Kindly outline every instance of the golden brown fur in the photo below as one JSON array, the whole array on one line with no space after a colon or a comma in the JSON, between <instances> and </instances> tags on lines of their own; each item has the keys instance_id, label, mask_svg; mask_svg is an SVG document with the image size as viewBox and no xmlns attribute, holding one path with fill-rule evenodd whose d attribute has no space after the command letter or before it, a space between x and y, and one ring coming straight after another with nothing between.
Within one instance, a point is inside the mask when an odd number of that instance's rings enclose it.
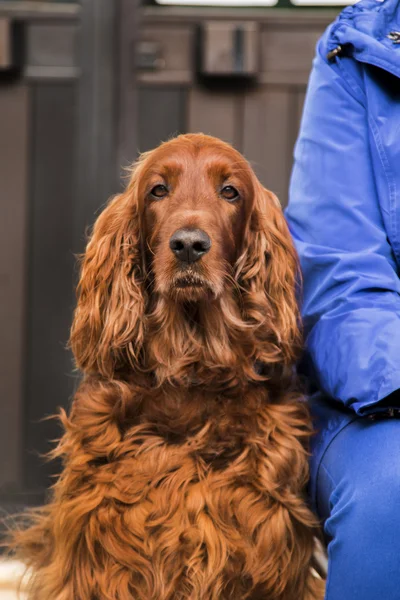
<instances>
[{"instance_id":1,"label":"golden brown fur","mask_svg":"<svg viewBox=\"0 0 400 600\"><path fill-rule=\"evenodd\" d=\"M134 168L126 191L111 201L96 222L83 261L77 306L70 340L77 364L86 375L75 397L70 415L61 414L65 432L53 455L62 457L64 469L53 490L51 504L37 511L29 528L16 533L13 541L18 553L32 569L30 600L315 600L323 597L321 582L312 575L315 523L303 497L308 476L307 453L310 424L306 406L294 388L292 370L300 344L295 288L298 271L295 253L277 199L263 188L242 156L222 141L199 134L179 137L142 156ZM211 250L192 265L181 266L168 244L173 232L182 227L205 230L212 241ZM226 185L240 192L234 202L226 200ZM162 199L152 193L160 185L168 189Z\"/></svg>"}]
</instances>

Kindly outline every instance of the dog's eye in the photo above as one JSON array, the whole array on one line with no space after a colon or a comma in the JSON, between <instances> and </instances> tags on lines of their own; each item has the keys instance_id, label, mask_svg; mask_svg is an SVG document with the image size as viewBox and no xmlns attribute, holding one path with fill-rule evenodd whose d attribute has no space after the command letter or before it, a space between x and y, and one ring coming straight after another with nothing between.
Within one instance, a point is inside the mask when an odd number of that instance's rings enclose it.
<instances>
[{"instance_id":1,"label":"dog's eye","mask_svg":"<svg viewBox=\"0 0 400 600\"><path fill-rule=\"evenodd\" d=\"M229 201L232 202L238 199L239 195L239 192L232 186L225 186L220 192L223 197L224 198Z\"/></svg>"},{"instance_id":2,"label":"dog's eye","mask_svg":"<svg viewBox=\"0 0 400 600\"><path fill-rule=\"evenodd\" d=\"M168 196L168 191L167 187L161 184L159 184L152 188L151 193L150 191L151 196L152 196L158 199L164 198L167 194Z\"/></svg>"}]
</instances>

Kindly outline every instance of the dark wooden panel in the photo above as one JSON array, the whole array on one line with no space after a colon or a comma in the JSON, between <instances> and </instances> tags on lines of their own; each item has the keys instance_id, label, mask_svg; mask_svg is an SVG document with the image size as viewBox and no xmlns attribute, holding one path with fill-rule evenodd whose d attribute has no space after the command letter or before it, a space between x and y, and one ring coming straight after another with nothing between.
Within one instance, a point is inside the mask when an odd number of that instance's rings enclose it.
<instances>
[{"instance_id":1,"label":"dark wooden panel","mask_svg":"<svg viewBox=\"0 0 400 600\"><path fill-rule=\"evenodd\" d=\"M242 141L243 115L243 94L239 92L215 90L211 90L204 87L197 86L190 89L189 102L189 115L188 122L190 132L200 132L218 137L232 144L241 151Z\"/></svg>"},{"instance_id":2,"label":"dark wooden panel","mask_svg":"<svg viewBox=\"0 0 400 600\"><path fill-rule=\"evenodd\" d=\"M193 52L196 46L194 35L195 27L206 23L210 20L223 27L230 22L240 24L253 20L259 29L261 38L258 47L258 58L261 67L258 79L260 84L306 85L316 43L328 24L334 20L339 10L319 10L292 11L276 9L270 10L264 8L200 7L157 6L142 8L141 40L158 43L160 50L160 66L153 70L144 70L139 73L140 82L172 84L192 84L195 79L193 59Z\"/></svg>"},{"instance_id":3,"label":"dark wooden panel","mask_svg":"<svg viewBox=\"0 0 400 600\"><path fill-rule=\"evenodd\" d=\"M78 140L76 157L77 181L77 202L74 250L81 253L86 243L85 229L94 222L96 215L108 198L119 190L119 165L117 165L118 139L117 133L118 119L117 109L118 99L118 18L121 0L81 0L81 20L78 58L81 74L79 82L78 105Z\"/></svg>"},{"instance_id":4,"label":"dark wooden panel","mask_svg":"<svg viewBox=\"0 0 400 600\"><path fill-rule=\"evenodd\" d=\"M119 67L118 72L119 76L118 135L117 167L120 171L135 160L138 151L137 112L138 98L135 54L139 32L139 0L121 0L119 15L120 24L119 33Z\"/></svg>"},{"instance_id":5,"label":"dark wooden panel","mask_svg":"<svg viewBox=\"0 0 400 600\"><path fill-rule=\"evenodd\" d=\"M160 48L160 68L153 71L144 69L139 71L138 76L140 82L147 83L174 83L189 84L193 82L194 59L194 29L193 25L176 25L172 23L163 25L159 23L155 25L149 25L141 29L140 40L143 42L152 42L158 44Z\"/></svg>"},{"instance_id":6,"label":"dark wooden panel","mask_svg":"<svg viewBox=\"0 0 400 600\"><path fill-rule=\"evenodd\" d=\"M24 76L29 79L44 80L54 79L63 80L68 80L78 78L79 74L79 70L77 62L77 43L78 25L74 23L42 23L32 22L27 24L25 29L26 39L26 55L24 63Z\"/></svg>"},{"instance_id":7,"label":"dark wooden panel","mask_svg":"<svg viewBox=\"0 0 400 600\"><path fill-rule=\"evenodd\" d=\"M0 365L0 494L20 487L21 479L21 428L24 374L23 348L24 344L24 330L26 236L27 214L28 109L29 91L24 84L0 85L0 121L1 143L0 178Z\"/></svg>"},{"instance_id":8,"label":"dark wooden panel","mask_svg":"<svg viewBox=\"0 0 400 600\"><path fill-rule=\"evenodd\" d=\"M213 19L228 20L236 20L240 22L244 20L256 20L260 25L278 28L305 29L318 29L322 30L333 21L342 8L336 7L320 9L291 10L274 8L273 10L263 7L258 7L192 6L144 6L142 10L142 18L144 23L159 24L166 25L172 23L176 24L189 23L198 23L203 20Z\"/></svg>"},{"instance_id":9,"label":"dark wooden panel","mask_svg":"<svg viewBox=\"0 0 400 600\"><path fill-rule=\"evenodd\" d=\"M289 146L288 148L291 160L290 167L292 167L294 150L295 144L298 136L302 115L306 91L305 87L291 88L291 97L290 101L291 103L289 119L290 127L288 142Z\"/></svg>"},{"instance_id":10,"label":"dark wooden panel","mask_svg":"<svg viewBox=\"0 0 400 600\"><path fill-rule=\"evenodd\" d=\"M12 63L11 25L10 19L0 18L0 70L8 69Z\"/></svg>"},{"instance_id":11,"label":"dark wooden panel","mask_svg":"<svg viewBox=\"0 0 400 600\"><path fill-rule=\"evenodd\" d=\"M138 140L140 153L158 146L161 141L165 141L174 136L185 131L186 99L186 92L185 88L175 87L144 86L139 89L139 95L138 112L139 116L138 125Z\"/></svg>"},{"instance_id":12,"label":"dark wooden panel","mask_svg":"<svg viewBox=\"0 0 400 600\"><path fill-rule=\"evenodd\" d=\"M290 146L293 128L291 114L292 106L290 89L271 86L266 86L246 96L245 103L244 130L244 153L253 166L258 176L264 185L278 195L283 206L287 203L288 183L292 160Z\"/></svg>"},{"instance_id":13,"label":"dark wooden panel","mask_svg":"<svg viewBox=\"0 0 400 600\"><path fill-rule=\"evenodd\" d=\"M288 169L287 192L289 189L290 177L293 165L295 144L298 136L301 121L306 90L305 87L291 87L287 89L290 95L289 100L288 131L287 147L289 160ZM288 198L283 197L282 201L286 205Z\"/></svg>"},{"instance_id":14,"label":"dark wooden panel","mask_svg":"<svg viewBox=\"0 0 400 600\"><path fill-rule=\"evenodd\" d=\"M28 335L27 354L27 373L25 407L25 451L24 462L26 487L30 489L45 488L49 483L48 477L55 468L53 464L44 464L38 453L48 452L51 441L59 435L59 426L53 421L39 422L43 417L55 413L58 406L67 404L73 388L72 365L70 354L65 348L69 333L73 300L73 273L74 257L72 252L74 219L74 167L76 100L76 90L72 84L36 84L32 90L32 157L30 209L29 262L29 291L27 305Z\"/></svg>"},{"instance_id":15,"label":"dark wooden panel","mask_svg":"<svg viewBox=\"0 0 400 600\"><path fill-rule=\"evenodd\" d=\"M77 26L73 24L58 23L54 24L31 23L26 26L26 49L27 55L26 60L29 65L37 67L46 66L71 67L76 66L76 48Z\"/></svg>"},{"instance_id":16,"label":"dark wooden panel","mask_svg":"<svg viewBox=\"0 0 400 600\"><path fill-rule=\"evenodd\" d=\"M308 73L315 53L315 48L317 41L321 35L323 30L318 28L314 29L311 28L303 29L298 28L294 30L274 29L272 27L265 30L262 34L261 39L262 61L262 72L301 72Z\"/></svg>"},{"instance_id":17,"label":"dark wooden panel","mask_svg":"<svg viewBox=\"0 0 400 600\"><path fill-rule=\"evenodd\" d=\"M15 20L28 20L51 21L60 20L65 21L78 20L80 12L80 7L78 3L74 1L62 2L56 2L24 0L13 1L7 0L0 0L0 15L10 16Z\"/></svg>"}]
</instances>

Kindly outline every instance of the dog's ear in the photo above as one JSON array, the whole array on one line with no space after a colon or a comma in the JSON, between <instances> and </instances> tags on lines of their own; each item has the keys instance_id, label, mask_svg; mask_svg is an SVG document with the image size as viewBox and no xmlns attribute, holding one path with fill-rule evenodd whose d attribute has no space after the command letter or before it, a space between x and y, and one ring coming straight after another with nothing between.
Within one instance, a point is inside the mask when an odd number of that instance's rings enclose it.
<instances>
[{"instance_id":1,"label":"dog's ear","mask_svg":"<svg viewBox=\"0 0 400 600\"><path fill-rule=\"evenodd\" d=\"M143 160L132 168L131 180L125 192L112 199L98 218L95 224L82 261L80 281L77 290L78 300L71 331L70 344L78 367L86 373L97 373L109 378L114 376L115 371L129 365L134 368L138 360L143 341L145 324L144 261L142 249L139 197L139 180L143 165Z\"/></svg>"},{"instance_id":2,"label":"dog's ear","mask_svg":"<svg viewBox=\"0 0 400 600\"><path fill-rule=\"evenodd\" d=\"M245 236L245 244L244 251L238 262L237 277L244 292L243 299L246 318L255 325L255 333L260 344L261 353L257 359L264 363L277 362L292 363L298 351L301 338L299 328L300 321L297 297L301 279L297 255L278 199L273 193L265 189L254 175L253 194L253 206Z\"/></svg>"}]
</instances>

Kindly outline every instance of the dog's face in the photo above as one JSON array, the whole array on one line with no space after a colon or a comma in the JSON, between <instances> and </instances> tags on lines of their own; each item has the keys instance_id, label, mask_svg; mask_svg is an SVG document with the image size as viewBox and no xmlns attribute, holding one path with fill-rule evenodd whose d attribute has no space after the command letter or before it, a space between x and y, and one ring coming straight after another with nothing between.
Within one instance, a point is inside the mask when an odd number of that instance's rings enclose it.
<instances>
[{"instance_id":1,"label":"dog's face","mask_svg":"<svg viewBox=\"0 0 400 600\"><path fill-rule=\"evenodd\" d=\"M248 164L234 149L216 140L198 144L189 139L184 143L169 142L153 152L142 178L139 192L143 199L144 224L146 243L154 276L155 289L159 294L179 300L196 300L209 297L218 297L223 292L227 276L232 275L234 265L243 248L243 242L254 195L253 176Z\"/></svg>"},{"instance_id":2,"label":"dog's face","mask_svg":"<svg viewBox=\"0 0 400 600\"><path fill-rule=\"evenodd\" d=\"M277 198L261 185L247 161L232 147L218 139L200 134L189 134L178 137L143 155L133 167L130 181L125 191L110 202L97 220L84 257L79 288L79 298L71 334L71 343L78 365L85 371L111 377L118 371L139 369L143 372L149 367L162 372L159 379L175 378L194 364L214 372L216 365L226 373L243 371L253 378L255 363L292 363L299 340L298 311L295 293L298 261Z\"/></svg>"}]
</instances>

